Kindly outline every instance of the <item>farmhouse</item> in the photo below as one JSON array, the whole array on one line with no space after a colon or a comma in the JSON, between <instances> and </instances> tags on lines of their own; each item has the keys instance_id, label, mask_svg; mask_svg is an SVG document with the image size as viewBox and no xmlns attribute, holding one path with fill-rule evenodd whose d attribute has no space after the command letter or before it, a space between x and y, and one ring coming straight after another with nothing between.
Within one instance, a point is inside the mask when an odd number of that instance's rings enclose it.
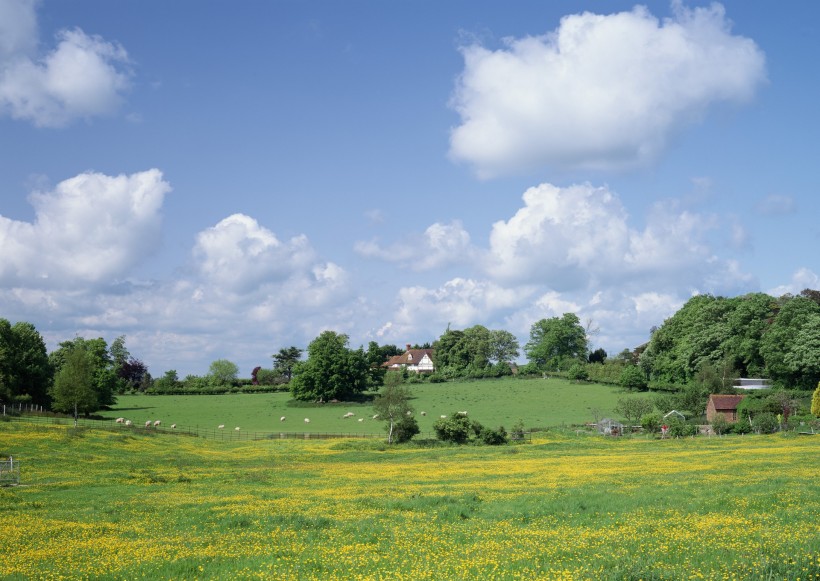
<instances>
[{"instance_id":1,"label":"farmhouse","mask_svg":"<svg viewBox=\"0 0 820 581\"><path fill-rule=\"evenodd\" d=\"M706 413L707 421L712 422L718 414L722 414L727 421L735 423L738 419L737 408L739 404L745 397L744 395L722 395L712 394L709 398Z\"/></svg>"},{"instance_id":2,"label":"farmhouse","mask_svg":"<svg viewBox=\"0 0 820 581\"><path fill-rule=\"evenodd\" d=\"M400 370L404 369L418 373L431 373L435 370L433 360L434 349L411 349L410 344L406 344L406 350L402 355L394 356L381 365L389 370Z\"/></svg>"}]
</instances>

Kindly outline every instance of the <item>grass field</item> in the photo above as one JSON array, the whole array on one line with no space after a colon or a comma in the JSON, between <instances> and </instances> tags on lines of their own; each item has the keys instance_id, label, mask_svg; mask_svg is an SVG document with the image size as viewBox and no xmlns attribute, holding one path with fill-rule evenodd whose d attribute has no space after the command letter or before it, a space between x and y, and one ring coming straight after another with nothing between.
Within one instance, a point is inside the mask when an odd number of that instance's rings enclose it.
<instances>
[{"instance_id":1,"label":"grass field","mask_svg":"<svg viewBox=\"0 0 820 581\"><path fill-rule=\"evenodd\" d=\"M507 429L520 420L529 428L578 424L593 421L592 407L610 415L619 397L646 397L646 394L629 394L612 387L595 384L579 384L559 379L508 379L411 385L414 396L412 403L422 432L431 433L433 422L441 416L458 411L468 411L471 417L490 427L502 425ZM383 424L371 419L373 412L370 404L327 404L293 408L290 393L194 396L118 396L118 404L110 411L102 414L107 418L126 417L141 425L148 420L160 420L166 425L173 423L183 426L213 428L223 423L229 430L238 426L245 430L265 432L290 431L381 433ZM348 411L356 415L348 419L341 418ZM311 420L310 425L303 423L306 417Z\"/></svg>"},{"instance_id":2,"label":"grass field","mask_svg":"<svg viewBox=\"0 0 820 581\"><path fill-rule=\"evenodd\" d=\"M22 486L0 489L0 549L3 579L523 579L820 579L820 490L817 479L820 463L815 436L780 435L670 440L618 439L545 433L532 443L502 447L388 447L377 441L307 441L221 442L196 438L0 422L0 458L12 453L22 464Z\"/></svg>"}]
</instances>

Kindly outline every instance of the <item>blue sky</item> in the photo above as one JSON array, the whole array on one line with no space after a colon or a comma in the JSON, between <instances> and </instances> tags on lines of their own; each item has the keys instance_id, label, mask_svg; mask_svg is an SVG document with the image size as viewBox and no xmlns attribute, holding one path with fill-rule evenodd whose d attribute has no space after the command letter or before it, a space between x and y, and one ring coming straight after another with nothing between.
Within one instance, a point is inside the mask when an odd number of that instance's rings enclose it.
<instances>
[{"instance_id":1,"label":"blue sky","mask_svg":"<svg viewBox=\"0 0 820 581\"><path fill-rule=\"evenodd\" d=\"M0 0L0 317L34 322L51 348L74 336L126 337L126 346L158 376L168 369L203 375L213 359L229 358L247 375L283 346L305 346L325 328L347 333L353 347L372 341L400 344L433 341L446 329L479 325L513 331L524 344L534 321L572 311L598 331L591 342L613 354L647 341L649 332L694 294L785 293L820 287L818 203L816 191L819 8L816 3L684 2L395 2Z\"/></svg>"}]
</instances>

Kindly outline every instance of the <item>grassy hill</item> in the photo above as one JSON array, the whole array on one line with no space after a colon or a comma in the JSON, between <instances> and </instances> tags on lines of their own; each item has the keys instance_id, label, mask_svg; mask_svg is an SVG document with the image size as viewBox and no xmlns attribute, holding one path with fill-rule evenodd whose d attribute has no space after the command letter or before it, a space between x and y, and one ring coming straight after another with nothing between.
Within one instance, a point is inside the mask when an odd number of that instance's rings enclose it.
<instances>
[{"instance_id":1,"label":"grassy hill","mask_svg":"<svg viewBox=\"0 0 820 581\"><path fill-rule=\"evenodd\" d=\"M784 435L670 440L622 439L544 434L529 444L500 447L388 447L377 441L289 441L227 442L135 432L130 433L0 421L0 457L12 454L21 463L23 487L0 488L0 547L3 579L78 578L109 579L502 579L820 579L820 502L816 482L820 467L816 438Z\"/></svg>"},{"instance_id":2,"label":"grassy hill","mask_svg":"<svg viewBox=\"0 0 820 581\"><path fill-rule=\"evenodd\" d=\"M527 428L580 424L592 421L594 408L606 415L611 415L619 397L647 397L646 394L629 394L612 387L595 384L579 384L560 379L507 379L412 385L413 403L422 432L432 432L433 422L441 416L458 411L468 411L469 416L490 427L504 426L508 429L520 419ZM128 417L138 424L159 419L166 425L173 423L183 426L215 427L223 423L228 430L238 426L245 430L266 432L291 431L381 433L382 423L371 419L373 414L370 403L306 404L295 407L289 393L198 396L118 396L117 406L102 415L109 418ZM354 418L342 419L347 412L354 412ZM309 425L304 423L304 417L311 420ZM282 415L287 419L280 423Z\"/></svg>"}]
</instances>

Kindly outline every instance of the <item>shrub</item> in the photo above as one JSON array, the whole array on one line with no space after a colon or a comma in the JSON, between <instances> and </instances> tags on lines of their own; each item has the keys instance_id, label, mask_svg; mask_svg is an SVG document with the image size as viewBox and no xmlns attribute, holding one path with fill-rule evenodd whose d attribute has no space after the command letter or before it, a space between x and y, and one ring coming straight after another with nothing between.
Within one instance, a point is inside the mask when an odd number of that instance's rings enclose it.
<instances>
[{"instance_id":1,"label":"shrub","mask_svg":"<svg viewBox=\"0 0 820 581\"><path fill-rule=\"evenodd\" d=\"M525 430L523 420L519 419L513 426L511 431L510 436L513 441L523 441L525 436Z\"/></svg>"},{"instance_id":2,"label":"shrub","mask_svg":"<svg viewBox=\"0 0 820 581\"><path fill-rule=\"evenodd\" d=\"M441 375L437 373L433 373L428 376L428 379L429 383L443 383L447 381L447 379Z\"/></svg>"},{"instance_id":3,"label":"shrub","mask_svg":"<svg viewBox=\"0 0 820 581\"><path fill-rule=\"evenodd\" d=\"M668 433L670 437L681 437L694 436L697 431L697 427L692 424L688 424L677 418L670 420L669 425Z\"/></svg>"},{"instance_id":4,"label":"shrub","mask_svg":"<svg viewBox=\"0 0 820 581\"><path fill-rule=\"evenodd\" d=\"M645 390L647 387L647 381L645 373L638 367L633 365L624 366L619 379L619 385L624 388L630 390Z\"/></svg>"},{"instance_id":5,"label":"shrub","mask_svg":"<svg viewBox=\"0 0 820 581\"><path fill-rule=\"evenodd\" d=\"M663 419L660 413L652 412L642 416L640 422L642 428L648 433L655 433L659 432L663 421Z\"/></svg>"},{"instance_id":6,"label":"shrub","mask_svg":"<svg viewBox=\"0 0 820 581\"><path fill-rule=\"evenodd\" d=\"M569 369L567 373L568 380L577 381L586 381L589 376L586 363L576 362Z\"/></svg>"},{"instance_id":7,"label":"shrub","mask_svg":"<svg viewBox=\"0 0 820 581\"><path fill-rule=\"evenodd\" d=\"M743 418L732 424L730 426L726 433L733 433L741 435L750 433L752 431L752 427L747 419Z\"/></svg>"},{"instance_id":8,"label":"shrub","mask_svg":"<svg viewBox=\"0 0 820 581\"><path fill-rule=\"evenodd\" d=\"M718 413L711 422L711 426L714 433L718 435L721 435L728 432L730 429L730 424L722 413Z\"/></svg>"},{"instance_id":9,"label":"shrub","mask_svg":"<svg viewBox=\"0 0 820 581\"><path fill-rule=\"evenodd\" d=\"M776 432L779 427L779 423L777 418L772 412L764 412L756 415L753 420L753 427L757 433L769 434Z\"/></svg>"},{"instance_id":10,"label":"shrub","mask_svg":"<svg viewBox=\"0 0 820 581\"><path fill-rule=\"evenodd\" d=\"M467 416L455 413L448 418L441 418L434 423L433 428L439 440L447 442L462 444L467 442L471 428L471 423Z\"/></svg>"},{"instance_id":11,"label":"shrub","mask_svg":"<svg viewBox=\"0 0 820 581\"><path fill-rule=\"evenodd\" d=\"M501 426L495 430L489 428L485 428L480 432L480 437L483 442L488 445L503 445L508 443L508 438L507 433L503 426Z\"/></svg>"},{"instance_id":12,"label":"shrub","mask_svg":"<svg viewBox=\"0 0 820 581\"><path fill-rule=\"evenodd\" d=\"M394 424L393 433L393 438L396 443L404 443L409 441L416 435L420 433L420 431L417 420L414 416L404 416L399 421Z\"/></svg>"}]
</instances>

